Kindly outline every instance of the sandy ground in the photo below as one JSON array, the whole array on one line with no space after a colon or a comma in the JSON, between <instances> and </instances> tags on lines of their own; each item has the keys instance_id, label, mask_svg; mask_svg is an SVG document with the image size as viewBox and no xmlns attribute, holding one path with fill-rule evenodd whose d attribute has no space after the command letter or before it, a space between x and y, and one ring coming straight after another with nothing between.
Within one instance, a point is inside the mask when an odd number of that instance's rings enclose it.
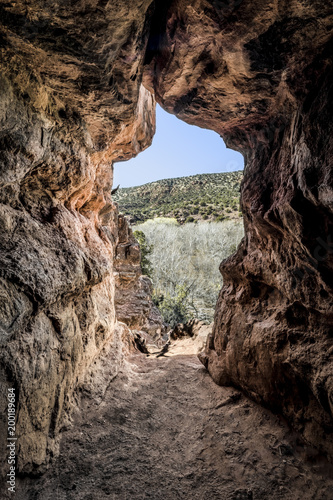
<instances>
[{"instance_id":1,"label":"sandy ground","mask_svg":"<svg viewBox=\"0 0 333 500\"><path fill-rule=\"evenodd\" d=\"M174 500L178 499L195 500L276 500L333 500L333 469L289 430L283 420L252 402L236 390L216 386L191 350L194 344L185 339L171 344L165 356L134 355L125 365L120 375L109 383L106 391L98 393L83 392L79 409L75 413L72 426L62 434L61 455L48 472L38 479L26 479L19 481L16 499L33 500L69 500L73 499L96 500Z\"/></svg>"}]
</instances>

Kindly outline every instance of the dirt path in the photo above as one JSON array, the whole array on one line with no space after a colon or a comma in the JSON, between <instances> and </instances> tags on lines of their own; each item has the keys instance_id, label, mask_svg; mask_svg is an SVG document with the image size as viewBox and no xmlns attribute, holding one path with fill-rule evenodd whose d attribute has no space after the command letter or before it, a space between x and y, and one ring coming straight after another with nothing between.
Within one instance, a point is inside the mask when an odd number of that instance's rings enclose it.
<instances>
[{"instance_id":1,"label":"dirt path","mask_svg":"<svg viewBox=\"0 0 333 500\"><path fill-rule=\"evenodd\" d=\"M80 408L76 413L73 426L63 434L61 445L61 457L43 477L18 484L17 499L32 500L69 500L73 499L96 500L174 500L178 499L195 500L259 500L311 500L333 500L333 475L326 462L321 461L292 434L282 420L247 399L235 390L216 386L194 355L151 358L137 354L126 364L122 372L109 386L103 397L86 394L82 397Z\"/></svg>"}]
</instances>

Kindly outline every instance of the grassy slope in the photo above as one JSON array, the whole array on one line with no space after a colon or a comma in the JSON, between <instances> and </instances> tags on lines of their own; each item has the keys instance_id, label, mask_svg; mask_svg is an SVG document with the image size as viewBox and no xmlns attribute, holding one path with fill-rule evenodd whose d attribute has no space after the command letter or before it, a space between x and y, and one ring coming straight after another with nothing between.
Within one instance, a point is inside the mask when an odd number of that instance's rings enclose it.
<instances>
[{"instance_id":1,"label":"grassy slope","mask_svg":"<svg viewBox=\"0 0 333 500\"><path fill-rule=\"evenodd\" d=\"M114 196L114 200L119 204L120 211L129 217L132 224L138 223L156 217L169 217L176 218L179 223L190 222L197 220L208 220L239 219L241 215L239 205L239 195L240 185L243 175L242 171L224 173L206 174L162 180L140 186L120 189Z\"/></svg>"}]
</instances>

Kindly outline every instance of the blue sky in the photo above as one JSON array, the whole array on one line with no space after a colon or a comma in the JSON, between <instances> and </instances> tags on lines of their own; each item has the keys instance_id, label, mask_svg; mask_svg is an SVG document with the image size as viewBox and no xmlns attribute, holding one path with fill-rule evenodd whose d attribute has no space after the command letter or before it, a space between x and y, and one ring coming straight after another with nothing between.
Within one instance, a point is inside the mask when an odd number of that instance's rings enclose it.
<instances>
[{"instance_id":1,"label":"blue sky","mask_svg":"<svg viewBox=\"0 0 333 500\"><path fill-rule=\"evenodd\" d=\"M189 125L166 112L157 105L156 130L152 145L135 158L125 162L114 163L114 179L113 186L129 187L136 186L162 179L206 173L226 172L244 169L244 163L243 156L239 153L230 149L227 149L223 141L217 133L194 126Z\"/></svg>"}]
</instances>

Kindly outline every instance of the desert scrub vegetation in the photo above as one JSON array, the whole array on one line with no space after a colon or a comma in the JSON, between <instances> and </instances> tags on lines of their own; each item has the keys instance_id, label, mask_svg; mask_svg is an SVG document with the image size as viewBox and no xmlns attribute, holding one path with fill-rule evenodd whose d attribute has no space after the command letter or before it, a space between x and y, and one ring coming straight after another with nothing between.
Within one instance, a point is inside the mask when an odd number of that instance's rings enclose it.
<instances>
[{"instance_id":1,"label":"desert scrub vegetation","mask_svg":"<svg viewBox=\"0 0 333 500\"><path fill-rule=\"evenodd\" d=\"M183 322L193 317L212 322L217 298L222 285L222 277L219 271L219 265L223 259L234 253L244 233L242 220L215 222L202 222L179 225L175 219L162 218L147 221L135 228L145 235L145 248L149 250L149 254L145 253L145 258L149 260L151 267L150 275L153 281L154 293L154 301L159 308L166 323L173 325L179 322Z\"/></svg>"},{"instance_id":2,"label":"desert scrub vegetation","mask_svg":"<svg viewBox=\"0 0 333 500\"><path fill-rule=\"evenodd\" d=\"M155 217L175 217L180 225L189 222L188 218L193 218L192 222L206 220L210 221L227 219L240 220L239 207L239 197L240 185L243 175L242 171L211 174L203 174L192 176L162 180L135 187L119 189L113 199L118 203L120 211L127 216L132 224L138 224Z\"/></svg>"},{"instance_id":3,"label":"desert scrub vegetation","mask_svg":"<svg viewBox=\"0 0 333 500\"><path fill-rule=\"evenodd\" d=\"M151 262L149 259L149 257L152 252L152 246L148 245L146 237L143 231L137 230L136 229L133 233L134 236L138 242L140 246L141 256L141 269L142 273L152 279L152 275L153 271Z\"/></svg>"}]
</instances>

